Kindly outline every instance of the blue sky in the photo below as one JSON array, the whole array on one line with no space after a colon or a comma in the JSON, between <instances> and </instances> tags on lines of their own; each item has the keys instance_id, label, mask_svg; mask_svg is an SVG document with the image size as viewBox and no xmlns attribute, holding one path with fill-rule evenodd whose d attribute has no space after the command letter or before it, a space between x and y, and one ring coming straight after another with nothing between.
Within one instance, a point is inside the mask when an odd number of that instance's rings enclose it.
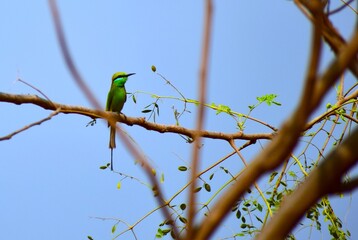
<instances>
[{"instance_id":1,"label":"blue sky","mask_svg":"<svg viewBox=\"0 0 358 240\"><path fill-rule=\"evenodd\" d=\"M99 166L109 162L108 138L109 134L105 121L99 121L94 127L85 127L90 120L84 116L60 114L51 120L0 143L0 222L2 239L86 239L87 234L96 239L108 239L112 238L111 227L116 222L97 218L119 218L132 224L155 206L149 188L139 182L108 171L99 170ZM127 84L127 92L143 91L164 96L178 96L178 94L150 69L152 65L178 88L186 98L197 99L197 82L200 59L203 18L203 1L107 1L59 1L59 8L65 33L72 56L82 76L104 107L112 74L117 71L135 72ZM228 0L224 2L214 1L215 5L207 103L223 104L238 112L248 113L248 105L256 103L256 96L272 93L278 94L278 101L282 103L281 107L260 106L252 115L277 127L292 112L299 97L307 62L311 29L308 21L291 1L240 1ZM0 60L0 91L19 94L37 94L34 90L15 80L19 77L40 89L53 101L66 104L90 107L89 103L75 83L66 67L58 45L47 1L25 1L15 0L0 4L1 49ZM139 127L125 127L124 127L150 159L158 173L164 173L165 179L163 186L165 194L168 198L187 182L187 174L177 172L177 167L190 163L191 146L175 135L149 132ZM16 105L0 103L1 121L0 137L47 116L51 113L30 105ZM118 140L114 157L116 170L147 182L147 178ZM337 211L343 222L347 223L353 237L358 235L357 228L356 194L337 203ZM227 143L204 140L202 169L232 151ZM205 129L228 132L236 132L235 121L223 114L217 115L212 111L207 114ZM161 218L160 212L156 212L134 228L139 239L154 239L154 234ZM142 109L154 101L148 94L137 94L137 105L128 99L123 111L126 115L136 117L144 116ZM171 107L184 108L181 102L165 99L160 101L160 116L156 119L158 123L175 124ZM332 18L345 37L350 36L355 14L347 9ZM191 105L180 121L183 126L193 128L197 109ZM242 168L234 157L225 163L225 167L235 170ZM244 131L252 133L269 130L250 123ZM325 47L322 69L332 58L329 48ZM228 227L220 230L217 237L231 236L229 220ZM258 150L259 146L244 153L249 161ZM223 181L228 178L218 170L215 175ZM335 97L333 92L324 100L333 102ZM181 195L175 203L185 201L186 195ZM128 233L118 239L134 239ZM327 231L322 231L322 239L328 238ZM123 187L119 190L115 187L120 180ZM348 73L346 81L354 81Z\"/></svg>"}]
</instances>

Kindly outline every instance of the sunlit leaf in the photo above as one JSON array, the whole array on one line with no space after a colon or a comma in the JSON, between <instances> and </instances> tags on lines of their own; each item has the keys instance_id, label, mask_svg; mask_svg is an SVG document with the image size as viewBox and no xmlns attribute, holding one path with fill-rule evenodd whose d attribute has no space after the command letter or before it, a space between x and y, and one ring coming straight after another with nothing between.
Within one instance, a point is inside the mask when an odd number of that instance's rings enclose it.
<instances>
[{"instance_id":1,"label":"sunlit leaf","mask_svg":"<svg viewBox=\"0 0 358 240\"><path fill-rule=\"evenodd\" d=\"M113 225L111 232L112 231L113 234L116 230L116 225Z\"/></svg>"}]
</instances>

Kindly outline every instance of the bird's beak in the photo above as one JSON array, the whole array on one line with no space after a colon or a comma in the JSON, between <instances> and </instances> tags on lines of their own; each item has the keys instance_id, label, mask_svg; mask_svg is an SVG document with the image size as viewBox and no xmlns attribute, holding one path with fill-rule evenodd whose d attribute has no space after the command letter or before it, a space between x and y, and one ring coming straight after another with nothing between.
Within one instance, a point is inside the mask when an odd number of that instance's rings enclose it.
<instances>
[{"instance_id":1,"label":"bird's beak","mask_svg":"<svg viewBox=\"0 0 358 240\"><path fill-rule=\"evenodd\" d=\"M126 75L128 77L137 73L130 73Z\"/></svg>"}]
</instances>

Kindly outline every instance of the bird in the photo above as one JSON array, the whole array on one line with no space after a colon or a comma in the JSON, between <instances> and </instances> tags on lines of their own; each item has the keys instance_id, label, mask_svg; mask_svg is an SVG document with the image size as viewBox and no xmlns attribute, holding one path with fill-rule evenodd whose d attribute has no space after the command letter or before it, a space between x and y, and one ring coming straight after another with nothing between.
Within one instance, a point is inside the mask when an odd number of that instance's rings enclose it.
<instances>
[{"instance_id":1,"label":"bird","mask_svg":"<svg viewBox=\"0 0 358 240\"><path fill-rule=\"evenodd\" d=\"M124 72L115 72L112 77L112 81L110 89L108 93L106 105L106 111L116 112L117 113L121 113L122 110L127 98L127 93L125 88L125 84L128 79L128 77L133 75L136 73L130 73L128 74ZM115 134L116 130L115 126L111 126L109 122L108 121L108 125L110 128L110 132L109 147L111 150L111 171L113 171L113 149L116 148L115 138Z\"/></svg>"}]
</instances>

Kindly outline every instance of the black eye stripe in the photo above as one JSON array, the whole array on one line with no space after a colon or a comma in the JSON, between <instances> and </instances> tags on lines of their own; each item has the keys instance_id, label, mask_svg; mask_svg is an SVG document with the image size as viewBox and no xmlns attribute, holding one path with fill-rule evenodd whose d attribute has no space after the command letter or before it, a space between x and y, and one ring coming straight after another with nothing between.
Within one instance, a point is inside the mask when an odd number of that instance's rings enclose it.
<instances>
[{"instance_id":1,"label":"black eye stripe","mask_svg":"<svg viewBox=\"0 0 358 240\"><path fill-rule=\"evenodd\" d=\"M112 80L115 81L115 80L127 77L134 75L136 73L130 73L128 74L115 76L117 77Z\"/></svg>"}]
</instances>

